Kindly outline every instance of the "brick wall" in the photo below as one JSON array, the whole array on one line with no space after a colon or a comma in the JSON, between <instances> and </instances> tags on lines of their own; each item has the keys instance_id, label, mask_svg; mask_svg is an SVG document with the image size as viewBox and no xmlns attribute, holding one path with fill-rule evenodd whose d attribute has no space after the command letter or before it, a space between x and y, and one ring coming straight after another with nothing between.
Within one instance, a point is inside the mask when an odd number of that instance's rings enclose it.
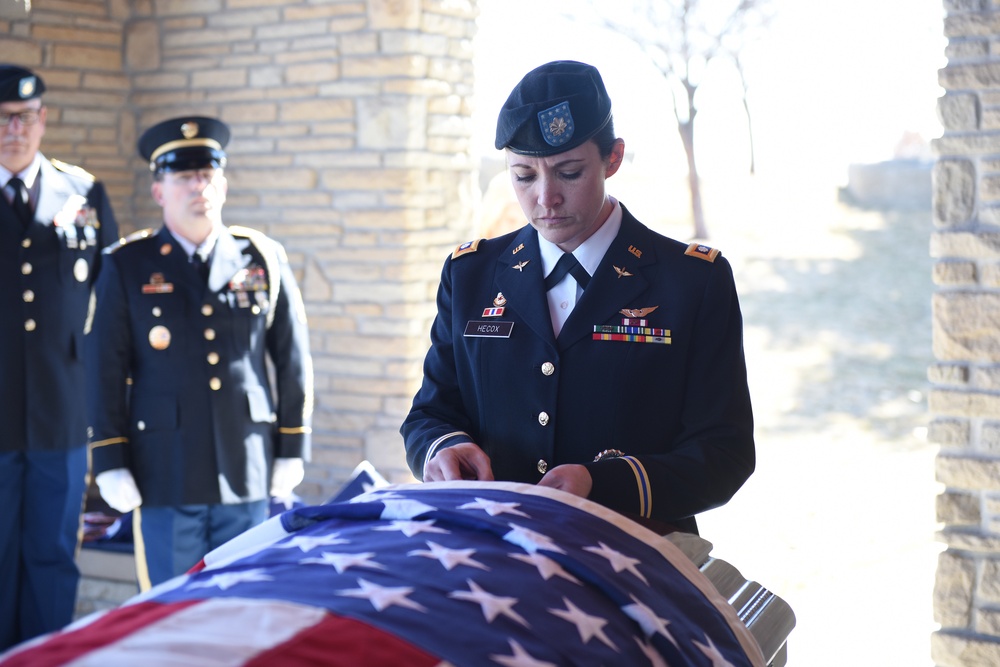
<instances>
[{"instance_id":1,"label":"brick wall","mask_svg":"<svg viewBox=\"0 0 1000 667\"><path fill-rule=\"evenodd\" d=\"M477 0L77 0L71 3L34 2L29 13L0 11L0 60L32 66L47 80L50 115L42 152L87 168L108 184L123 232L159 225L160 212L149 196L150 175L135 151L136 136L146 127L169 116L194 113L222 117L233 129L227 172L230 185L224 220L262 230L284 243L302 286L310 322L316 378L314 457L299 492L310 502L325 500L360 460L367 458L392 481L409 480L398 429L420 377L441 263L448 251L471 234L478 181L470 154L473 38Z\"/></svg>"},{"instance_id":2,"label":"brick wall","mask_svg":"<svg viewBox=\"0 0 1000 667\"><path fill-rule=\"evenodd\" d=\"M936 289L933 295L933 339L935 362L929 370L931 423L930 438L941 446L935 473L946 489L937 499L937 518L943 525L939 538L947 545L939 560L934 592L934 614L941 627L931 638L931 654L938 667L1000 664L1000 133L1000 62L996 47L1000 33L1000 0L945 0L948 63L938 76L946 92L938 104L944 132L934 146L937 157L934 175L934 228L931 241Z\"/></svg>"}]
</instances>

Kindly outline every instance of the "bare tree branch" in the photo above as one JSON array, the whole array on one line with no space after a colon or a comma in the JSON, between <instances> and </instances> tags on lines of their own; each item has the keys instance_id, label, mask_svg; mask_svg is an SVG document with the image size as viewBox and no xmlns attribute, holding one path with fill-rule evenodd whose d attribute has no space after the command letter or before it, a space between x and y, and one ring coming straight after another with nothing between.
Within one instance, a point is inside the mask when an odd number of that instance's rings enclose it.
<instances>
[{"instance_id":1,"label":"bare tree branch","mask_svg":"<svg viewBox=\"0 0 1000 667\"><path fill-rule=\"evenodd\" d=\"M708 234L704 218L695 152L695 120L697 115L696 94L708 75L710 62L731 63L737 70L743 89L743 104L750 128L750 117L747 79L739 55L748 41L762 32L772 17L770 0L736 0L727 5L721 0L589 0L597 22L608 30L621 34L638 45L663 77L670 90L677 127L685 150L689 171L689 186L694 237L706 238ZM751 136L751 174L755 170Z\"/></svg>"}]
</instances>

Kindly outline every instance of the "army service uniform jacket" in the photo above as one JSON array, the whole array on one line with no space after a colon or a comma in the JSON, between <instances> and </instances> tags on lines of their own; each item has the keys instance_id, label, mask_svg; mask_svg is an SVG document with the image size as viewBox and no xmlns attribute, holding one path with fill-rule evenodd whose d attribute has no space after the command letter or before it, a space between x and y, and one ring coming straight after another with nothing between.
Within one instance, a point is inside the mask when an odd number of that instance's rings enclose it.
<instances>
[{"instance_id":1,"label":"army service uniform jacket","mask_svg":"<svg viewBox=\"0 0 1000 667\"><path fill-rule=\"evenodd\" d=\"M401 428L410 469L420 479L426 461L441 447L472 440L490 456L495 479L537 484L546 470L564 463L586 464L594 481L590 499L638 519L653 519L695 533L694 515L727 502L755 469L753 426L742 342L742 320L730 264L713 249L680 243L650 231L624 209L619 232L556 339L549 315L536 230L529 226L498 238L460 246L444 264L422 385ZM596 463L594 458L607 449L615 451Z\"/></svg>"},{"instance_id":2,"label":"army service uniform jacket","mask_svg":"<svg viewBox=\"0 0 1000 667\"><path fill-rule=\"evenodd\" d=\"M223 228L213 251L207 285L165 226L155 234L148 230L134 234L105 253L103 270L95 289L95 303L86 349L95 371L87 376L91 397L92 450L94 474L123 466L131 470L145 505L229 504L268 498L271 464L274 457L309 457L310 423L312 407L312 369L305 312L297 284L281 245L256 231L235 227ZM274 388L268 378L268 358L274 367Z\"/></svg>"},{"instance_id":3,"label":"army service uniform jacket","mask_svg":"<svg viewBox=\"0 0 1000 667\"><path fill-rule=\"evenodd\" d=\"M87 445L87 421L85 405L84 330L91 288L100 265L100 250L118 240L117 224L103 185L82 169L56 161L41 160L39 194L33 221L25 229L4 196L0 195L0 317L0 411L5 431L0 441L0 451L63 450Z\"/></svg>"}]
</instances>

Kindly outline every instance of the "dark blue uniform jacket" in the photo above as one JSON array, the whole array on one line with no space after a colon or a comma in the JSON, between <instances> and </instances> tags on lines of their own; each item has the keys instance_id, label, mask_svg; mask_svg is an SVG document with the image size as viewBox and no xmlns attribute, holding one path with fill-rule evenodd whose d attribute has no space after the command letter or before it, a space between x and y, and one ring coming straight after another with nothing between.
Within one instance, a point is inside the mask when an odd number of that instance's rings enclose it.
<instances>
[{"instance_id":1,"label":"dark blue uniform jacket","mask_svg":"<svg viewBox=\"0 0 1000 667\"><path fill-rule=\"evenodd\" d=\"M0 381L0 417L4 424L4 437L0 439L0 451L61 450L84 446L87 442L83 353L84 330L91 288L100 264L100 249L119 240L117 224L103 186L82 169L43 158L40 170L40 194L33 221L25 232L4 196L0 195Z\"/></svg>"},{"instance_id":2,"label":"dark blue uniform jacket","mask_svg":"<svg viewBox=\"0 0 1000 667\"><path fill-rule=\"evenodd\" d=\"M587 464L595 484L589 498L626 514L696 531L693 515L726 503L755 469L753 424L742 343L742 319L730 264L710 249L678 242L648 230L624 209L620 231L556 340L553 334L544 289L537 234L530 226L463 251L461 247L444 263L422 385L402 426L409 466L419 479L429 449L472 439L490 456L496 479L537 484L545 470L564 463ZM595 326L622 326L625 318L644 321L646 328L665 330L656 342L594 339ZM512 326L509 337L465 335L471 321ZM620 449L627 457L591 462L605 449ZM504 303L501 316L483 316L495 303Z\"/></svg>"},{"instance_id":3,"label":"dark blue uniform jacket","mask_svg":"<svg viewBox=\"0 0 1000 667\"><path fill-rule=\"evenodd\" d=\"M95 289L95 308L87 341L88 359L96 370L87 377L93 405L91 414L94 473L125 466L132 471L145 505L212 504L255 501L268 498L270 467L274 457L308 457L312 402L312 369L306 321L300 293L283 249L273 240L249 229L232 227L223 229L213 252L207 287L167 229L139 232L104 254L104 267ZM267 359L274 364L274 386L268 379Z\"/></svg>"}]
</instances>

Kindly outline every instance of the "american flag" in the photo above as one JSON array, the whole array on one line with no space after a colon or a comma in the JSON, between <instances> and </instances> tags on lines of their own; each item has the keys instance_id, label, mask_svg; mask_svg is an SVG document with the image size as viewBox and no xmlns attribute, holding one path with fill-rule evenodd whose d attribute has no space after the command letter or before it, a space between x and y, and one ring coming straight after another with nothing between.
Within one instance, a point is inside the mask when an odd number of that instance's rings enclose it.
<instances>
[{"instance_id":1,"label":"american flag","mask_svg":"<svg viewBox=\"0 0 1000 667\"><path fill-rule=\"evenodd\" d=\"M0 657L3 667L51 665L179 665L485 666L534 667L570 665L737 666L763 664L758 647L729 604L669 541L600 506L553 490L513 483L452 482L392 486L363 493L350 501L289 510L206 556L202 567L150 590L115 610L91 616L55 634L29 642Z\"/></svg>"}]
</instances>

